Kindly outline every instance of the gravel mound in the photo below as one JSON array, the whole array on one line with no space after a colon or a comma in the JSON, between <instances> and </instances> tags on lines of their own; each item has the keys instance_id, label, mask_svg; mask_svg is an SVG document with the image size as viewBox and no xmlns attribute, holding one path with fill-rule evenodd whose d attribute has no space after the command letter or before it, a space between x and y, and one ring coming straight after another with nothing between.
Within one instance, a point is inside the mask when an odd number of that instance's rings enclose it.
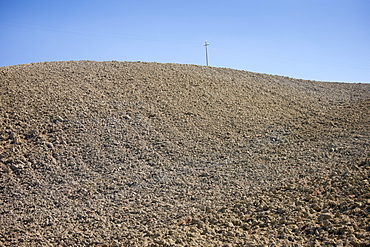
<instances>
[{"instance_id":1,"label":"gravel mound","mask_svg":"<svg viewBox=\"0 0 370 247\"><path fill-rule=\"evenodd\" d=\"M189 65L134 62L115 62L70 61L27 64L0 68L0 245L5 246L284 246L370 246L370 84L352 84L317 82L229 69Z\"/></svg>"}]
</instances>

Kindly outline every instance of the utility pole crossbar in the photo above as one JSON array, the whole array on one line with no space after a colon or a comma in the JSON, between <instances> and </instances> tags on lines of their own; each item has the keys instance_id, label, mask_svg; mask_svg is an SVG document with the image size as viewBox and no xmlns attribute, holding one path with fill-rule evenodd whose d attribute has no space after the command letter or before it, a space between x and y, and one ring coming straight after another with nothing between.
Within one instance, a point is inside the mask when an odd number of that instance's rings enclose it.
<instances>
[{"instance_id":1,"label":"utility pole crossbar","mask_svg":"<svg viewBox=\"0 0 370 247\"><path fill-rule=\"evenodd\" d=\"M206 52L206 66L208 66L208 47L209 43L206 41L205 40L205 44L204 44Z\"/></svg>"}]
</instances>

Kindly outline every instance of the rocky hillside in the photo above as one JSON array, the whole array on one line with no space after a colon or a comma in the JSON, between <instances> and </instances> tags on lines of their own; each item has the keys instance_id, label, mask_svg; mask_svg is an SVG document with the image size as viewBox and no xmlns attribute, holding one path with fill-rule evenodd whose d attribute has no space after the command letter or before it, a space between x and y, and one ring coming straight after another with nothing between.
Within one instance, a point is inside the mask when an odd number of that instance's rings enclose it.
<instances>
[{"instance_id":1,"label":"rocky hillside","mask_svg":"<svg viewBox=\"0 0 370 247\"><path fill-rule=\"evenodd\" d=\"M70 61L28 64L0 68L0 245L5 246L266 246L331 246L368 246L370 242L370 84L352 84L316 82L228 69L189 65L134 62L115 62Z\"/></svg>"}]
</instances>

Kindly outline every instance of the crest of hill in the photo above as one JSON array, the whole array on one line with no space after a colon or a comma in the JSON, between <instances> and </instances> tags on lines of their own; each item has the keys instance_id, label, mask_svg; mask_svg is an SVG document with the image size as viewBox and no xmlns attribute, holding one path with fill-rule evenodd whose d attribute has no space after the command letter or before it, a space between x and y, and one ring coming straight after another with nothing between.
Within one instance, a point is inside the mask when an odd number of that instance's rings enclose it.
<instances>
[{"instance_id":1,"label":"crest of hill","mask_svg":"<svg viewBox=\"0 0 370 247\"><path fill-rule=\"evenodd\" d=\"M196 163L203 161L214 162L220 156L240 160L244 156L235 151L247 148L251 138L269 133L276 139L282 140L289 135L290 140L315 137L324 141L332 138L327 135L328 128L339 130L348 127L361 129L364 123L358 119L364 119L362 110L369 97L370 85L316 82L228 69L189 65L136 62L109 62L71 61L28 64L0 68L1 91L2 135L4 140L14 135L26 143L42 135L51 143L73 143L84 150L90 145L94 147L122 145L126 143L130 148L157 150L163 158ZM348 121L348 115L359 121Z\"/></svg>"},{"instance_id":2,"label":"crest of hill","mask_svg":"<svg viewBox=\"0 0 370 247\"><path fill-rule=\"evenodd\" d=\"M263 242L270 245L272 240L283 246L283 241L269 224L278 228L281 217L275 198L267 189L276 188L276 194L293 194L309 214L304 213L291 220L315 233L318 206L311 208L303 198L312 198L312 191L325 190L335 179L351 186L331 189L334 194L329 205L339 205L358 190L350 202L366 210L366 198L361 196L369 187L366 178L368 171L370 127L370 84L355 84L316 82L229 69L190 65L135 62L116 62L71 61L27 64L0 68L0 189L2 206L0 225L0 244L17 245L22 238L25 243L47 245L92 245L137 243L141 246L152 243L171 247L169 229L181 240L186 235L191 246L220 246L221 242L230 243L241 241L241 246L247 246L250 236L245 229L266 236L265 231L271 231ZM235 223L244 221L238 204L255 212L271 212L273 222L259 225ZM296 231L298 244L315 243L317 236ZM349 212L362 232L367 231L368 219L361 214L354 216ZM289 204L289 211L296 210L288 196L284 195L279 200ZM190 215L206 221L185 220L181 225L175 223ZM296 190L297 183L312 186L304 190ZM342 176L338 164L351 171ZM348 168L346 164L362 164L361 168ZM198 229L188 229L188 224L203 226ZM76 235L75 229L81 226L86 227ZM324 205L326 198L314 201ZM256 201L265 203L261 210ZM226 238L222 232L231 232ZM328 234L335 232L326 227Z\"/></svg>"},{"instance_id":3,"label":"crest of hill","mask_svg":"<svg viewBox=\"0 0 370 247\"><path fill-rule=\"evenodd\" d=\"M200 131L197 135L215 138L231 134L242 133L248 135L259 131L269 124L278 122L282 119L294 121L332 108L341 104L368 96L369 86L365 85L316 82L228 69L188 65L133 62L106 62L73 61L69 62L59 62L28 64L1 68L1 78L4 95L3 102L8 97L12 98L12 106L17 108L26 122L31 123L43 118L49 112L50 118L77 119L82 116L109 117L120 119L127 117L144 119L159 128L165 124L177 129L176 133L191 134Z\"/></svg>"}]
</instances>

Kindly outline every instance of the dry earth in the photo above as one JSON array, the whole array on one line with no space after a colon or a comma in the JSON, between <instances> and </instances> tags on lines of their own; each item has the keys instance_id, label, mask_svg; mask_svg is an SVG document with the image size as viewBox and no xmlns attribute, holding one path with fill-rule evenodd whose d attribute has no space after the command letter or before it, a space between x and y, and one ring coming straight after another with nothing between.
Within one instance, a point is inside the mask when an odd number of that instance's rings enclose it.
<instances>
[{"instance_id":1,"label":"dry earth","mask_svg":"<svg viewBox=\"0 0 370 247\"><path fill-rule=\"evenodd\" d=\"M0 68L0 246L324 246L369 246L370 242L370 84L354 84L315 82L229 69L188 65L133 62L111 62L72 61L28 64Z\"/></svg>"}]
</instances>

